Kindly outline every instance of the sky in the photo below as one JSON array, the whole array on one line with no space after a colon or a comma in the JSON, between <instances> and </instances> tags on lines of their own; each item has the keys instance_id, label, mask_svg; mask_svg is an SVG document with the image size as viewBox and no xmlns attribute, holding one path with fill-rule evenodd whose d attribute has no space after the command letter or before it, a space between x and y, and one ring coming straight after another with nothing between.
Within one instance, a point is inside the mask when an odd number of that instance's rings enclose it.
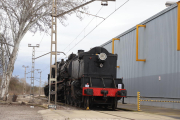
<instances>
[{"instance_id":1,"label":"sky","mask_svg":"<svg viewBox=\"0 0 180 120\"><path fill-rule=\"evenodd\" d=\"M76 14L68 15L68 19L65 22L67 26L63 26L59 21L57 27L57 51L65 52L67 56L71 53L77 53L77 50L82 49L86 51L96 46L99 46L113 38L118 35L133 27L149 18L154 15L167 8L165 4L168 0L129 0L126 4L116 11L116 12L106 19L101 19L107 17L119 7L128 0L116 0L116 2L108 2L108 6L101 6L101 1L96 1L88 5L88 10L89 14L96 15L96 13L98 17L90 16L92 15L82 14L83 21L76 17ZM29 66L26 72L29 72L31 70L32 60L32 47L28 47L28 44L35 45L40 43L40 48L35 48L35 57L37 57L50 52L51 39L50 35L38 32L35 34L28 32L25 36L21 42L17 58L14 69L13 76L19 76L19 78L24 78L25 69L21 66ZM49 73L50 69L50 54L42 57L35 60L35 69L40 69L42 72L41 76L42 84L46 84L44 83L47 82L47 77ZM35 85L38 87L39 83L40 74L35 70ZM67 57L61 53L58 57L58 61ZM26 82L30 84L30 78L26 78ZM25 76L32 77L30 73ZM101 22L102 22L98 27L97 25ZM89 34L90 30L92 32Z\"/></svg>"}]
</instances>

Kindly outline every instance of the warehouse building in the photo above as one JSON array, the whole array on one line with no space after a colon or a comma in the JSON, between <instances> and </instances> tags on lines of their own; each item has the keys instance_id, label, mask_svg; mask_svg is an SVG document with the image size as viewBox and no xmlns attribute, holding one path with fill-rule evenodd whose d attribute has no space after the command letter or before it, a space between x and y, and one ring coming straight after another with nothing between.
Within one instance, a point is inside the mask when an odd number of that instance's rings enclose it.
<instances>
[{"instance_id":1,"label":"warehouse building","mask_svg":"<svg viewBox=\"0 0 180 120\"><path fill-rule=\"evenodd\" d=\"M111 53L118 54L117 71L117 78L123 78L124 83L128 93L128 97L124 99L126 103L130 103L137 104L137 92L139 91L141 97L146 97L140 99L147 100L160 100L161 102L141 102L141 105L146 105L164 107L171 108L180 109L180 103L174 101L180 101L180 4L179 2L171 6L148 19L134 27L119 35L110 40L102 45L105 48ZM168 102L162 102L163 101L170 101Z\"/></svg>"}]
</instances>

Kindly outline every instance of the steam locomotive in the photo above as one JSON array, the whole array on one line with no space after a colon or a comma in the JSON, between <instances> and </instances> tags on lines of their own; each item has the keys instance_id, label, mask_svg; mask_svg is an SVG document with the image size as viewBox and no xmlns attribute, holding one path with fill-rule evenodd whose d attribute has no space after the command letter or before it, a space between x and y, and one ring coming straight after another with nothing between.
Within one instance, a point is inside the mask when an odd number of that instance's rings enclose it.
<instances>
[{"instance_id":1,"label":"steam locomotive","mask_svg":"<svg viewBox=\"0 0 180 120\"><path fill-rule=\"evenodd\" d=\"M73 53L69 55L67 60L62 59L61 62L58 62L57 71L57 100L64 102L67 104L73 105L86 108L94 105L98 105L100 104L105 106L106 107L112 107L114 110L117 106L117 101L124 97L126 97L127 93L126 89L124 89L123 79L121 78L116 78L117 60L117 56L118 55L109 53L105 48L101 47L95 47L88 51L89 52L85 52L82 50L78 50L78 55L74 54ZM44 92L47 97L49 94L49 85L44 86ZM55 89L54 83L52 83L51 86L51 90L54 91ZM55 71L53 68L52 72L52 76L55 76ZM54 95L51 95L51 100L54 100ZM48 75L48 79L49 81L49 77Z\"/></svg>"}]
</instances>

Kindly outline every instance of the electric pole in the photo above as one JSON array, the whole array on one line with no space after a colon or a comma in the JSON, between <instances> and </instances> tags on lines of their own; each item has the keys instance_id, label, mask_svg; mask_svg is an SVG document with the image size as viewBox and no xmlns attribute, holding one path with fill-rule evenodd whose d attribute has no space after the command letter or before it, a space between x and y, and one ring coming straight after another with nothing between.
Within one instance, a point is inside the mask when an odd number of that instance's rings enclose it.
<instances>
[{"instance_id":1,"label":"electric pole","mask_svg":"<svg viewBox=\"0 0 180 120\"><path fill-rule=\"evenodd\" d=\"M50 55L51 53L50 58L50 71L49 86L49 96L48 103L50 106L50 100L51 94L54 95L55 95L55 108L56 110L57 94L57 17L56 19L57 11L57 0L52 0L52 20L51 35L51 51ZM52 91L51 93L51 82L55 81L53 82L55 82L55 91ZM56 69L55 70L55 76L53 77L51 73L52 72L52 68ZM52 62L53 58L56 58L54 59L55 65L52 64ZM55 48L52 47L54 46ZM53 37L54 35L54 39Z\"/></svg>"},{"instance_id":2,"label":"electric pole","mask_svg":"<svg viewBox=\"0 0 180 120\"><path fill-rule=\"evenodd\" d=\"M40 73L40 78L39 91L39 97L41 94L41 76L42 71L37 73Z\"/></svg>"},{"instance_id":3,"label":"electric pole","mask_svg":"<svg viewBox=\"0 0 180 120\"><path fill-rule=\"evenodd\" d=\"M31 46L31 44L28 44L28 47L33 47L32 56L32 62L31 75L31 83L30 94L30 98L33 102L34 100L34 75L35 61L35 47L39 47L39 44L36 44L36 46ZM33 101L32 99L33 96Z\"/></svg>"},{"instance_id":4,"label":"electric pole","mask_svg":"<svg viewBox=\"0 0 180 120\"><path fill-rule=\"evenodd\" d=\"M21 66L25 68L24 78L25 78L23 89L23 94L26 94L26 68L29 68L29 66L23 66L25 65Z\"/></svg>"}]
</instances>

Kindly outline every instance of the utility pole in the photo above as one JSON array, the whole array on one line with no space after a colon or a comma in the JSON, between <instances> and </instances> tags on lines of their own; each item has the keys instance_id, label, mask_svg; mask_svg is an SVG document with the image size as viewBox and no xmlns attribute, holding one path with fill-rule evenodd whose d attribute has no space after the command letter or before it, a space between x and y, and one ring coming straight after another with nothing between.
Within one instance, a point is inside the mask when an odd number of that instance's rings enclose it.
<instances>
[{"instance_id":1,"label":"utility pole","mask_svg":"<svg viewBox=\"0 0 180 120\"><path fill-rule=\"evenodd\" d=\"M41 76L42 71L37 73L40 73L40 79L39 92L39 97L41 94Z\"/></svg>"},{"instance_id":2,"label":"utility pole","mask_svg":"<svg viewBox=\"0 0 180 120\"><path fill-rule=\"evenodd\" d=\"M34 69L37 70L38 73L40 73L38 71L41 69ZM40 76L41 78L41 73Z\"/></svg>"},{"instance_id":3,"label":"utility pole","mask_svg":"<svg viewBox=\"0 0 180 120\"><path fill-rule=\"evenodd\" d=\"M52 20L51 35L51 48L50 63L50 71L49 86L49 96L48 103L50 106L50 100L51 94L54 95L55 95L55 107L54 107L56 110L57 94L57 17L56 19L57 11L57 0L52 0ZM55 91L51 92L51 82L55 81L53 82L55 82ZM55 75L52 79L52 73L51 75L52 69L53 67L55 70ZM52 64L52 61L54 57L55 59L55 65ZM52 37L55 36L54 38ZM52 47L54 46L55 48Z\"/></svg>"},{"instance_id":4,"label":"utility pole","mask_svg":"<svg viewBox=\"0 0 180 120\"><path fill-rule=\"evenodd\" d=\"M31 44L28 44L28 47L33 47L32 56L32 62L31 75L31 82L30 95L30 100L34 101L34 75L35 61L35 47L39 47L39 44L36 44L36 46L31 46ZM33 96L33 100L32 98Z\"/></svg>"},{"instance_id":5,"label":"utility pole","mask_svg":"<svg viewBox=\"0 0 180 120\"><path fill-rule=\"evenodd\" d=\"M23 89L23 94L26 94L26 68L29 68L29 66L23 66L25 65L21 66L25 68L24 78L25 78Z\"/></svg>"}]
</instances>

